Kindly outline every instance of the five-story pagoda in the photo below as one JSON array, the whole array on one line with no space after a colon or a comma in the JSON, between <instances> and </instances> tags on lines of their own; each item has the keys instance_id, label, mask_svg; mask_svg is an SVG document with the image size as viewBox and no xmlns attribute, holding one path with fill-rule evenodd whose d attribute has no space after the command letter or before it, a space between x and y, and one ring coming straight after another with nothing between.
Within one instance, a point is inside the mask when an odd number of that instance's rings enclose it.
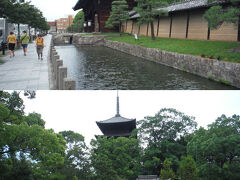
<instances>
[{"instance_id":1,"label":"five-story pagoda","mask_svg":"<svg viewBox=\"0 0 240 180\"><path fill-rule=\"evenodd\" d=\"M136 119L129 119L122 117L119 113L119 97L117 94L117 112L115 116L109 119L102 121L98 121L96 122L101 131L102 131L103 135L95 136L98 137L102 137L106 136L108 137L112 137L112 136L116 138L119 137L129 137L134 129L136 129Z\"/></svg>"}]
</instances>

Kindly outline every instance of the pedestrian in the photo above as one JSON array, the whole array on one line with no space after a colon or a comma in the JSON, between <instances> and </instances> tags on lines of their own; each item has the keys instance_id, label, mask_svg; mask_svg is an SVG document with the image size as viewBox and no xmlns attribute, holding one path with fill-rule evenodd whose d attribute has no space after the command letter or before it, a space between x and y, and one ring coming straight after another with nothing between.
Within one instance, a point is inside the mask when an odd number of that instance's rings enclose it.
<instances>
[{"instance_id":1,"label":"pedestrian","mask_svg":"<svg viewBox=\"0 0 240 180\"><path fill-rule=\"evenodd\" d=\"M12 53L14 58L15 54L14 53L16 42L17 44L16 37L13 32L10 32L10 34L7 39L8 46L9 50L10 58L12 57Z\"/></svg>"},{"instance_id":2,"label":"pedestrian","mask_svg":"<svg viewBox=\"0 0 240 180\"><path fill-rule=\"evenodd\" d=\"M27 49L30 38L26 31L24 29L22 36L20 37L21 43L23 48L24 56L26 56Z\"/></svg>"},{"instance_id":3,"label":"pedestrian","mask_svg":"<svg viewBox=\"0 0 240 180\"><path fill-rule=\"evenodd\" d=\"M43 60L42 54L44 45L44 40L39 33L36 39L36 45L38 57L39 60L41 55L41 60Z\"/></svg>"}]
</instances>

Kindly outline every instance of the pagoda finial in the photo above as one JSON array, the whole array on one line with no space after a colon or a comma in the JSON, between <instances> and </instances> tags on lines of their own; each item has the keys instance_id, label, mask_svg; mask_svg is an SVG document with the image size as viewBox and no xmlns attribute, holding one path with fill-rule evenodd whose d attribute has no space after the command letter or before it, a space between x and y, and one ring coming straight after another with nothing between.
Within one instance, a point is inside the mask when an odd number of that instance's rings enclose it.
<instances>
[{"instance_id":1,"label":"pagoda finial","mask_svg":"<svg viewBox=\"0 0 240 180\"><path fill-rule=\"evenodd\" d=\"M119 116L120 116L119 111L119 102L118 89L117 91L117 112L116 117Z\"/></svg>"}]
</instances>

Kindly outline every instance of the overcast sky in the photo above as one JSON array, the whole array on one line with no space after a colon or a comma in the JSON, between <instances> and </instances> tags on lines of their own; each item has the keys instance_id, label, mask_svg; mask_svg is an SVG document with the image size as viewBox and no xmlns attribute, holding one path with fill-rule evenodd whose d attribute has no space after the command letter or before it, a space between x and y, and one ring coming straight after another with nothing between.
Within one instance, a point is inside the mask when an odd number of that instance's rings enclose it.
<instances>
[{"instance_id":1,"label":"overcast sky","mask_svg":"<svg viewBox=\"0 0 240 180\"><path fill-rule=\"evenodd\" d=\"M79 0L31 0L31 4L38 8L42 11L45 18L47 18L47 21L52 21L56 20L60 18L66 17L68 15L74 15L79 11L73 11L73 9L72 9L78 1Z\"/></svg>"},{"instance_id":2,"label":"overcast sky","mask_svg":"<svg viewBox=\"0 0 240 180\"><path fill-rule=\"evenodd\" d=\"M41 114L43 119L46 121L46 128L52 128L56 132L67 130L72 130L83 135L88 143L96 135L102 134L96 125L96 121L105 120L112 117L116 114L116 97L117 91L37 91L36 98L32 100L24 99L26 113L32 112L34 111ZM120 115L127 118L137 118L135 119L140 120L147 116L153 116L162 108L174 108L188 115L196 117L197 124L204 127L216 120L216 118L224 114L231 117L234 113L240 115L240 91L119 91L120 105Z\"/></svg>"}]
</instances>

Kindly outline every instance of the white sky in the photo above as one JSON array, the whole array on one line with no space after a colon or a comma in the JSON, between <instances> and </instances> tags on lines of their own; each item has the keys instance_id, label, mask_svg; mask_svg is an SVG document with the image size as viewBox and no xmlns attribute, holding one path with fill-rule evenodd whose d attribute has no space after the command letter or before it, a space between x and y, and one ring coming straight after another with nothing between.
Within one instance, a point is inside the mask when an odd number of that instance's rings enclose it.
<instances>
[{"instance_id":1,"label":"white sky","mask_svg":"<svg viewBox=\"0 0 240 180\"><path fill-rule=\"evenodd\" d=\"M85 137L87 143L89 144L90 140L101 133L96 124L96 121L105 120L112 117L116 114L116 97L117 91L77 91L37 91L36 99L30 100L24 98L25 108L26 113L32 112L34 111L41 114L43 119L46 121L46 129L52 128L56 132L67 130L72 130L81 134ZM137 118L135 119L140 120L147 116L153 116L162 108L174 108L188 115L196 117L199 126L205 127L209 124L216 120L216 118L224 114L231 117L234 113L240 115L240 91L119 91L120 103L120 115L127 118Z\"/></svg>"},{"instance_id":2,"label":"white sky","mask_svg":"<svg viewBox=\"0 0 240 180\"><path fill-rule=\"evenodd\" d=\"M38 8L43 12L43 16L48 19L46 20L48 21L52 21L65 17L67 17L67 15L74 15L80 10L74 11L72 9L78 1L79 0L31 0L31 4Z\"/></svg>"}]
</instances>

